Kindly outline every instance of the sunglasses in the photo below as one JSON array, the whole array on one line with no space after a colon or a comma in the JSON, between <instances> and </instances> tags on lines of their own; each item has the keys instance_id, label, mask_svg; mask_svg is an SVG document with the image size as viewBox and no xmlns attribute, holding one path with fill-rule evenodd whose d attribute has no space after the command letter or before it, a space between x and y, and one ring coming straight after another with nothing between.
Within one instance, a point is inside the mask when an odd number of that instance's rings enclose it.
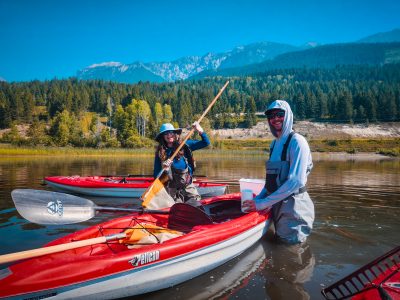
<instances>
[{"instance_id":1,"label":"sunglasses","mask_svg":"<svg viewBox=\"0 0 400 300\"><path fill-rule=\"evenodd\" d=\"M282 118L285 116L285 112L283 111L280 111L276 112L268 112L266 115L268 119L274 119L275 117Z\"/></svg>"},{"instance_id":2,"label":"sunglasses","mask_svg":"<svg viewBox=\"0 0 400 300\"><path fill-rule=\"evenodd\" d=\"M171 130L172 131L166 131L165 130L164 135L175 134L176 134L176 132Z\"/></svg>"}]
</instances>

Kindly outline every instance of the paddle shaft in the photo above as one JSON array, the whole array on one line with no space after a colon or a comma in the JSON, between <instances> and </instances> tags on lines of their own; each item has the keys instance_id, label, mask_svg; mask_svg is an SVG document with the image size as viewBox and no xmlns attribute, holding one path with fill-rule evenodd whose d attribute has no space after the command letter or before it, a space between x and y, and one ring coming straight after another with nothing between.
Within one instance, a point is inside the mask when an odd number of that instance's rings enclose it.
<instances>
[{"instance_id":1,"label":"paddle shaft","mask_svg":"<svg viewBox=\"0 0 400 300\"><path fill-rule=\"evenodd\" d=\"M227 81L206 109L201 116L197 121L199 124L205 116L215 103L221 95L229 83L229 81ZM172 161L179 152L189 138L194 132L195 128L192 128L182 141L169 159ZM146 190L141 197L142 200L144 200L149 192L150 192L154 185L154 181ZM155 179L156 180L158 180L167 168L163 168L159 173Z\"/></svg>"},{"instance_id":2,"label":"paddle shaft","mask_svg":"<svg viewBox=\"0 0 400 300\"><path fill-rule=\"evenodd\" d=\"M7 263L19 260L31 258L45 255L64 251L78 248L86 246L98 244L105 243L109 241L122 239L127 237L125 233L116 234L107 236L104 236L78 241L57 245L19 252L3 255L0 256L0 264Z\"/></svg>"},{"instance_id":3,"label":"paddle shaft","mask_svg":"<svg viewBox=\"0 0 400 300\"><path fill-rule=\"evenodd\" d=\"M237 180L221 180L215 179L217 180L212 179L209 179L205 180L196 180L196 183L218 183L230 185L239 185L239 181Z\"/></svg>"},{"instance_id":4,"label":"paddle shaft","mask_svg":"<svg viewBox=\"0 0 400 300\"><path fill-rule=\"evenodd\" d=\"M229 83L229 81L227 81L224 86L223 86L215 97L203 113L197 121L199 124L205 116L215 103L221 95ZM169 159L172 160L173 160L178 153L184 145L189 138L194 132L195 128L192 128L189 132L185 137L178 147Z\"/></svg>"}]
</instances>

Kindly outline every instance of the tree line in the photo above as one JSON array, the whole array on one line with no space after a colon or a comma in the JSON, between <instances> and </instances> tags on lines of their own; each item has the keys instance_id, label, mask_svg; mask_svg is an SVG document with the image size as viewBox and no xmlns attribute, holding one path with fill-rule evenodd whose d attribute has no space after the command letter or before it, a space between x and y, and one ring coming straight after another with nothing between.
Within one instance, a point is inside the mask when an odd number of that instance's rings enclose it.
<instances>
[{"instance_id":1,"label":"tree line","mask_svg":"<svg viewBox=\"0 0 400 300\"><path fill-rule=\"evenodd\" d=\"M227 79L222 76L198 80L190 80L171 83L158 83L140 82L136 84L125 84L97 80L85 81L74 78L64 80L36 81L16 83L0 82L0 128L13 128L10 132L3 137L3 141L10 142L66 146L64 145L99 147L138 147L150 145L162 122L171 122L180 127L188 126L203 112ZM400 64L378 66L339 66L329 69L305 68L273 70L242 77L231 77L229 86L208 114L209 126L215 128L251 127L257 123L256 112L264 111L270 102L277 99L286 99L291 104L296 120L311 120L333 122L361 122L398 121L400 117ZM28 139L19 139L15 126L19 124L29 124Z\"/></svg>"}]
</instances>

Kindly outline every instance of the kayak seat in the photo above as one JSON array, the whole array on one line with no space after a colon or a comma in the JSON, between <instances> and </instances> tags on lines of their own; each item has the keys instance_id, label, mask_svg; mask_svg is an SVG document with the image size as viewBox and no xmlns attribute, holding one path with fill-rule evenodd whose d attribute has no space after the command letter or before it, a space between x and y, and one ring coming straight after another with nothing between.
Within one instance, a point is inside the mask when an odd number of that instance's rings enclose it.
<instances>
[{"instance_id":1,"label":"kayak seat","mask_svg":"<svg viewBox=\"0 0 400 300\"><path fill-rule=\"evenodd\" d=\"M244 214L241 210L241 201L235 200L226 200L224 201L216 202L205 206L205 209L208 214L208 215L212 216L212 220L217 223L220 222L225 221L228 219L232 219L237 218L244 215Z\"/></svg>"},{"instance_id":2,"label":"kayak seat","mask_svg":"<svg viewBox=\"0 0 400 300\"><path fill-rule=\"evenodd\" d=\"M208 225L213 224L212 219L202 210L196 207L183 203L175 203L170 209L170 213L168 219L168 228L174 230L180 231L186 233L191 231L193 227L200 225Z\"/></svg>"},{"instance_id":3,"label":"kayak seat","mask_svg":"<svg viewBox=\"0 0 400 300\"><path fill-rule=\"evenodd\" d=\"M118 182L121 183L127 183L127 181L125 177L124 177Z\"/></svg>"}]
</instances>

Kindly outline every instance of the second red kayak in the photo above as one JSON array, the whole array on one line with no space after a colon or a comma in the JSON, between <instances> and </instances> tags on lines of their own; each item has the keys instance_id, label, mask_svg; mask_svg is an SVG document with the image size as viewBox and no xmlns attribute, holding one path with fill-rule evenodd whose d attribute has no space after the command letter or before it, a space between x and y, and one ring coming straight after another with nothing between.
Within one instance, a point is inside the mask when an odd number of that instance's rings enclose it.
<instances>
[{"instance_id":1,"label":"second red kayak","mask_svg":"<svg viewBox=\"0 0 400 300\"><path fill-rule=\"evenodd\" d=\"M44 178L44 182L53 189L57 191L84 195L104 197L122 197L137 198L141 196L154 180L152 177L117 177L95 176L88 176L84 177L78 176L52 176ZM211 183L205 180L197 181L195 179L194 183L198 190L199 194L203 197L209 197L221 195L225 193L227 184Z\"/></svg>"}]
</instances>

